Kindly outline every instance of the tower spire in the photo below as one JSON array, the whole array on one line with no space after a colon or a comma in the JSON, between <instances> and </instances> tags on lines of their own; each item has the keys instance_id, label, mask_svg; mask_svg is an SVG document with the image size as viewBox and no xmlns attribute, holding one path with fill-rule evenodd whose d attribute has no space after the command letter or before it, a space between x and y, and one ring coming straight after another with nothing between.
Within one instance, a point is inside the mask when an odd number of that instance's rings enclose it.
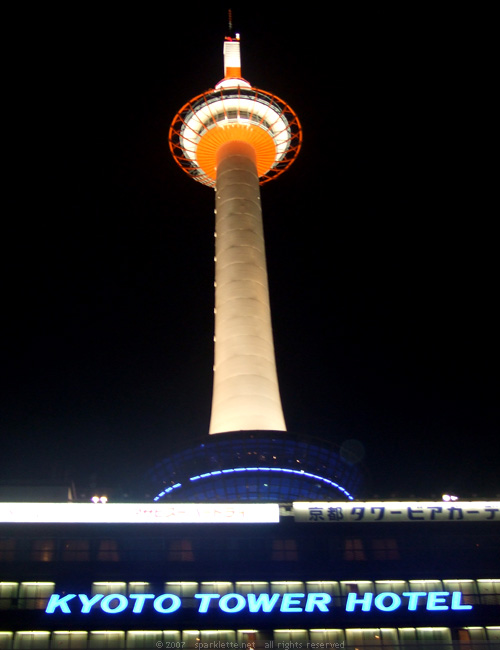
<instances>
[{"instance_id":1,"label":"tower spire","mask_svg":"<svg viewBox=\"0 0 500 650\"><path fill-rule=\"evenodd\" d=\"M214 89L194 98L183 107L173 120L169 136L171 150L176 161L195 180L216 188L216 214L214 380L210 434L262 430L285 431L286 427L279 392L273 341L259 185L272 179L287 169L298 154L301 144L301 128L297 116L287 104L275 96L254 87L241 78L240 48L239 35L225 37L224 45L225 77ZM229 24L232 28L232 15L230 11Z\"/></svg>"},{"instance_id":2,"label":"tower spire","mask_svg":"<svg viewBox=\"0 0 500 650\"><path fill-rule=\"evenodd\" d=\"M228 34L225 38L224 45L224 79L237 79L241 78L241 67L240 44L240 35L233 33L232 10L228 9Z\"/></svg>"}]
</instances>

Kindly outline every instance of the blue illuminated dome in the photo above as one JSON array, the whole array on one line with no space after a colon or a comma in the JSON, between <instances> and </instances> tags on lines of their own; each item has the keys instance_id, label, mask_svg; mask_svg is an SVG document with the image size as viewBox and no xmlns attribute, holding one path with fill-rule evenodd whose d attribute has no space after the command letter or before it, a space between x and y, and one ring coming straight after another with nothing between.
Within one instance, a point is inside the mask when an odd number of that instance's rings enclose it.
<instances>
[{"instance_id":1,"label":"blue illuminated dome","mask_svg":"<svg viewBox=\"0 0 500 650\"><path fill-rule=\"evenodd\" d=\"M360 489L362 476L358 465L349 463L341 454L339 446L314 438L281 432L259 431L246 431L213 435L187 449L179 451L157 463L149 472L149 477L154 484L161 487L154 501L189 502L223 502L258 501L287 502L297 500L352 500Z\"/></svg>"}]
</instances>

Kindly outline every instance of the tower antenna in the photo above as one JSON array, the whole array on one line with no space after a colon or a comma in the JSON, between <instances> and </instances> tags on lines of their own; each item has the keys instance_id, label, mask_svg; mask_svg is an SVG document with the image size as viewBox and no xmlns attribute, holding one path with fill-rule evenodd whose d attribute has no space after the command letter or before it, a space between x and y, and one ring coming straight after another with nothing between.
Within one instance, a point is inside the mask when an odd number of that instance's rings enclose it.
<instances>
[{"instance_id":1,"label":"tower antenna","mask_svg":"<svg viewBox=\"0 0 500 650\"><path fill-rule=\"evenodd\" d=\"M228 9L228 18L229 34L232 34L233 27L232 24L232 10L230 9Z\"/></svg>"}]
</instances>

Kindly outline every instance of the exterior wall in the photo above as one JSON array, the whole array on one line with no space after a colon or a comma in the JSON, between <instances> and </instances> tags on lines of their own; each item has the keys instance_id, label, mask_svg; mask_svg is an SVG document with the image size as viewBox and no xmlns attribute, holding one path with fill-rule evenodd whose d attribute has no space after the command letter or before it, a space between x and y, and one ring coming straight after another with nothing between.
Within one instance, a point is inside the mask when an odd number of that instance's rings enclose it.
<instances>
[{"instance_id":1,"label":"exterior wall","mask_svg":"<svg viewBox=\"0 0 500 650\"><path fill-rule=\"evenodd\" d=\"M349 648L468 648L497 647L500 639L500 576L498 562L500 533L498 521L464 522L297 522L290 516L282 516L278 524L0 524L0 648L43 648L180 647L212 650L249 646L287 650L342 647ZM152 596L143 601L142 611L132 612L140 594L159 596L166 593L178 597L182 604L176 611L166 612L173 600L154 601ZM279 594L270 612L251 612L248 593L270 599ZM67 603L69 613L57 605L52 613L45 612L53 592L61 597L76 594ZM308 594L327 594L331 599L325 612L320 603L307 612ZM82 613L80 594L88 599L103 594L88 613ZM404 593L421 593L412 611ZM219 594L208 598L206 612L200 611L204 594ZM452 608L451 593L461 593Z\"/></svg>"}]
</instances>

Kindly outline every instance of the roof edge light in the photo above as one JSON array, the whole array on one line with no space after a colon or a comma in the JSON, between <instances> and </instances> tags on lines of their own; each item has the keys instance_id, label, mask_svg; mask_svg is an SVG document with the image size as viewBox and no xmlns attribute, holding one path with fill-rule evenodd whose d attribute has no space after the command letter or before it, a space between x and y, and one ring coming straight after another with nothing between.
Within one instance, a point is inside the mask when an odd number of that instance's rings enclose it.
<instances>
[{"instance_id":1,"label":"roof edge light","mask_svg":"<svg viewBox=\"0 0 500 650\"><path fill-rule=\"evenodd\" d=\"M193 482L226 474L230 474L243 472L282 473L286 473L323 482L323 483L340 491L350 501L355 499L346 489L330 479L302 470L296 470L287 468L269 467L236 467L222 470L217 470L208 472L190 477L189 481ZM182 484L178 483L159 493L153 500L158 501L162 498L176 489L182 487Z\"/></svg>"}]
</instances>

